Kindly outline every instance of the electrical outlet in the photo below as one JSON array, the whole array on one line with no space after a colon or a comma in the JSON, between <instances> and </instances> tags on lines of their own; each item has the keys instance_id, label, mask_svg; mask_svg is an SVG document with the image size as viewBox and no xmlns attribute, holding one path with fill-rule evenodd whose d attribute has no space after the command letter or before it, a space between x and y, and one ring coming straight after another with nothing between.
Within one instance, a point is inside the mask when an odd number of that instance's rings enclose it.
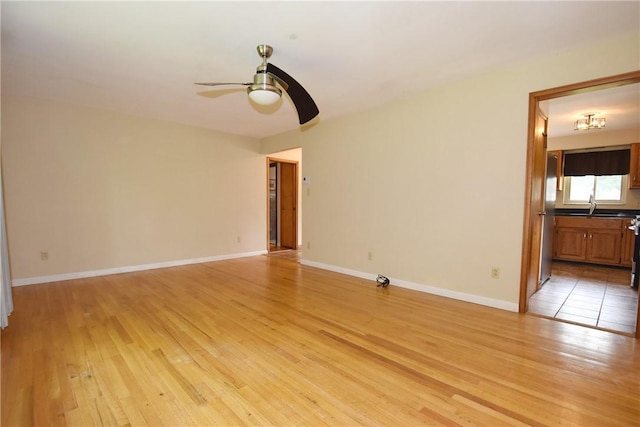
<instances>
[{"instance_id":1,"label":"electrical outlet","mask_svg":"<svg viewBox=\"0 0 640 427\"><path fill-rule=\"evenodd\" d=\"M307 248L310 249L311 245L309 240L307 243Z\"/></svg>"},{"instance_id":2,"label":"electrical outlet","mask_svg":"<svg viewBox=\"0 0 640 427\"><path fill-rule=\"evenodd\" d=\"M373 254L371 253L373 252L369 251L367 256L369 261L373 260L372 259Z\"/></svg>"},{"instance_id":3,"label":"electrical outlet","mask_svg":"<svg viewBox=\"0 0 640 427\"><path fill-rule=\"evenodd\" d=\"M492 267L491 270L491 277L494 279L498 279L500 275L500 269L497 267Z\"/></svg>"},{"instance_id":4,"label":"electrical outlet","mask_svg":"<svg viewBox=\"0 0 640 427\"><path fill-rule=\"evenodd\" d=\"M48 260L49 255L48 252L49 251L42 251L41 250L40 255L41 260L45 261Z\"/></svg>"},{"instance_id":5,"label":"electrical outlet","mask_svg":"<svg viewBox=\"0 0 640 427\"><path fill-rule=\"evenodd\" d=\"M237 236L237 243L241 243L241 237L239 236Z\"/></svg>"}]
</instances>

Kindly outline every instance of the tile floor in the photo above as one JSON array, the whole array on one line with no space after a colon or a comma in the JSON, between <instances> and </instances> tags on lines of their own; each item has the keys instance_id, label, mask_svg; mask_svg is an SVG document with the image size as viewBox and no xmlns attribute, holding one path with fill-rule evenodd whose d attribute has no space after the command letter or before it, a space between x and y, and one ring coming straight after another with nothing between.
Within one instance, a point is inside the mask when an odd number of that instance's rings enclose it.
<instances>
[{"instance_id":1,"label":"tile floor","mask_svg":"<svg viewBox=\"0 0 640 427\"><path fill-rule=\"evenodd\" d=\"M624 269L565 262L553 262L552 277L529 299L529 312L531 313L604 329L631 334L635 332L638 306L638 291L629 287L630 277L630 270Z\"/></svg>"}]
</instances>

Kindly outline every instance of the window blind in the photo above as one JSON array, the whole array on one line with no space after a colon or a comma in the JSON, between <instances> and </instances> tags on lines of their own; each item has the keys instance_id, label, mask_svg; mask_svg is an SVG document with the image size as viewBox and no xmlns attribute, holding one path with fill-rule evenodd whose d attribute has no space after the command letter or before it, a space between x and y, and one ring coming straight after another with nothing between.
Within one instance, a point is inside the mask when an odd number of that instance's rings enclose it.
<instances>
[{"instance_id":1,"label":"window blind","mask_svg":"<svg viewBox=\"0 0 640 427\"><path fill-rule=\"evenodd\" d=\"M625 175L629 173L630 167L630 149L606 151L579 153L565 153L564 158L564 168L563 172L564 176L578 176L593 175L597 176L610 175Z\"/></svg>"}]
</instances>

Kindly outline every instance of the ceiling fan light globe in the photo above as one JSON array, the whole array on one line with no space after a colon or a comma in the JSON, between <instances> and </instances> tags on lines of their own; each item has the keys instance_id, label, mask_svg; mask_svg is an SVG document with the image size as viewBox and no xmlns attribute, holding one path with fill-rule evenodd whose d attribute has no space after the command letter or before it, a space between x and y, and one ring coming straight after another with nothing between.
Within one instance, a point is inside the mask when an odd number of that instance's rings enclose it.
<instances>
[{"instance_id":1,"label":"ceiling fan light globe","mask_svg":"<svg viewBox=\"0 0 640 427\"><path fill-rule=\"evenodd\" d=\"M255 85L251 85L248 89L249 98L257 104L262 105L271 105L275 103L279 100L281 96L281 92L278 88L274 87L266 86L258 86L256 89Z\"/></svg>"}]
</instances>

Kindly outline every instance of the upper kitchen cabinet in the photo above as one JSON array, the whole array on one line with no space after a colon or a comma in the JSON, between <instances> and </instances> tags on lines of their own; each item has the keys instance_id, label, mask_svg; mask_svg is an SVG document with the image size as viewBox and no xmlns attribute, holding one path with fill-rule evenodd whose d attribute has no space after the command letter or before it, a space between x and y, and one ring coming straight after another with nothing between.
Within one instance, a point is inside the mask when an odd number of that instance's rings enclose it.
<instances>
[{"instance_id":1,"label":"upper kitchen cabinet","mask_svg":"<svg viewBox=\"0 0 640 427\"><path fill-rule=\"evenodd\" d=\"M631 145L630 160L629 185L630 188L640 188L640 143L635 143Z\"/></svg>"},{"instance_id":2,"label":"upper kitchen cabinet","mask_svg":"<svg viewBox=\"0 0 640 427\"><path fill-rule=\"evenodd\" d=\"M563 150L554 150L548 152L557 158L556 169L556 190L562 190L563 186Z\"/></svg>"}]
</instances>

